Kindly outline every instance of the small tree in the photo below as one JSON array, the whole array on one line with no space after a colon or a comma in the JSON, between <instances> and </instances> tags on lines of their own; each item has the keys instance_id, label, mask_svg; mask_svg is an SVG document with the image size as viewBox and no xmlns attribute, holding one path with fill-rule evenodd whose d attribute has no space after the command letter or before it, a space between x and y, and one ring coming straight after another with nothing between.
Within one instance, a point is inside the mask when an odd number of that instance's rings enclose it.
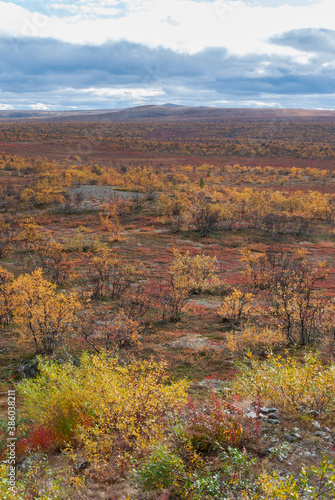
<instances>
[{"instance_id":1,"label":"small tree","mask_svg":"<svg viewBox=\"0 0 335 500\"><path fill-rule=\"evenodd\" d=\"M161 216L162 222L168 224L174 232L178 232L183 229L186 222L186 218L188 213L190 204L187 198L184 193L176 192L170 196L163 194L160 197L158 201L158 209Z\"/></svg>"},{"instance_id":2,"label":"small tree","mask_svg":"<svg viewBox=\"0 0 335 500\"><path fill-rule=\"evenodd\" d=\"M211 291L220 284L220 280L217 274L217 261L216 257L201 255L190 256L189 251L182 255L176 248L174 251L174 259L170 266L169 272L170 276L159 287L157 293L157 300L162 311L163 321L180 321L183 309L192 293L200 293L206 291Z\"/></svg>"},{"instance_id":3,"label":"small tree","mask_svg":"<svg viewBox=\"0 0 335 500\"><path fill-rule=\"evenodd\" d=\"M291 345L298 342L304 345L311 345L320 340L328 331L329 318L324 323L320 317L320 314L325 316L334 315L334 307L324 307L330 302L318 286L319 282L327 275L324 262L314 265L307 261L304 256L297 253L292 255L277 249L273 249L256 257L249 252L244 253L242 260L247 265L246 273L254 287L264 291L269 302L271 315L282 329Z\"/></svg>"},{"instance_id":4,"label":"small tree","mask_svg":"<svg viewBox=\"0 0 335 500\"><path fill-rule=\"evenodd\" d=\"M141 263L129 262L121 256L116 254L114 250L110 249L102 248L93 258L89 264L89 269L90 279L93 290L92 297L98 299L104 296L108 296L112 298L118 298L135 282L139 280L143 275L144 271L144 267Z\"/></svg>"},{"instance_id":5,"label":"small tree","mask_svg":"<svg viewBox=\"0 0 335 500\"><path fill-rule=\"evenodd\" d=\"M13 229L13 222L7 217L1 214L0 217L0 259L6 256L7 253L11 246L13 239L14 230Z\"/></svg>"},{"instance_id":6,"label":"small tree","mask_svg":"<svg viewBox=\"0 0 335 500\"><path fill-rule=\"evenodd\" d=\"M104 306L98 310L88 309L80 316L79 331L84 339L98 354L102 348L114 352L120 349L126 349L132 347L139 347L141 343L139 335L140 330L139 326L139 322L128 317L122 309L116 314Z\"/></svg>"},{"instance_id":7,"label":"small tree","mask_svg":"<svg viewBox=\"0 0 335 500\"><path fill-rule=\"evenodd\" d=\"M44 242L38 246L34 254L34 258L38 265L40 267L48 274L57 285L61 285L67 281L71 276L71 270L72 266L62 245L54 242Z\"/></svg>"},{"instance_id":8,"label":"small tree","mask_svg":"<svg viewBox=\"0 0 335 500\"><path fill-rule=\"evenodd\" d=\"M157 302L160 309L162 313L162 320L167 321L176 322L180 320L183 309L185 306L190 295L190 289L185 285L177 284L172 276L167 280L159 285L157 292Z\"/></svg>"},{"instance_id":9,"label":"small tree","mask_svg":"<svg viewBox=\"0 0 335 500\"><path fill-rule=\"evenodd\" d=\"M184 254L182 254L176 249L174 249L174 256L175 258L170 268L170 269L173 274L175 283L180 285L189 289L190 293L212 292L220 284L220 279L217 273L218 269L217 258L200 254L191 257L188 251Z\"/></svg>"},{"instance_id":10,"label":"small tree","mask_svg":"<svg viewBox=\"0 0 335 500\"><path fill-rule=\"evenodd\" d=\"M1 267L0 268L0 322L3 324L9 324L12 318L13 309L14 289L13 285L14 281L14 275Z\"/></svg>"},{"instance_id":11,"label":"small tree","mask_svg":"<svg viewBox=\"0 0 335 500\"><path fill-rule=\"evenodd\" d=\"M115 210L113 210L104 215L100 212L100 218L102 225L103 230L107 230L110 235L109 240L111 242L118 241L122 241L121 235L121 231L122 227L121 225L119 216Z\"/></svg>"},{"instance_id":12,"label":"small tree","mask_svg":"<svg viewBox=\"0 0 335 500\"><path fill-rule=\"evenodd\" d=\"M42 232L41 234L40 227L33 217L29 217L24 219L20 222L19 226L21 230L17 237L18 241L22 242L24 248L28 251L32 250L37 242L43 239Z\"/></svg>"},{"instance_id":13,"label":"small tree","mask_svg":"<svg viewBox=\"0 0 335 500\"><path fill-rule=\"evenodd\" d=\"M81 309L82 305L76 293L67 294L63 293L56 293L56 284L51 283L43 278L41 268L30 274L22 275L14 282L15 297L14 300L14 320L22 340L25 341L32 339L36 347L36 352L50 355L54 353L57 348L63 344L65 340L74 329L78 311Z\"/></svg>"},{"instance_id":14,"label":"small tree","mask_svg":"<svg viewBox=\"0 0 335 500\"><path fill-rule=\"evenodd\" d=\"M249 311L254 298L254 294L243 292L234 288L231 294L226 297L218 310L218 314L222 319L226 319L230 321L234 326L238 326L242 320L246 318Z\"/></svg>"},{"instance_id":15,"label":"small tree","mask_svg":"<svg viewBox=\"0 0 335 500\"><path fill-rule=\"evenodd\" d=\"M211 232L216 229L221 219L221 209L220 204L213 201L211 195L202 191L200 191L193 196L191 201L192 205L191 212L191 222L197 232L199 232L201 237L207 236Z\"/></svg>"},{"instance_id":16,"label":"small tree","mask_svg":"<svg viewBox=\"0 0 335 500\"><path fill-rule=\"evenodd\" d=\"M126 291L122 297L120 305L120 309L124 312L129 319L137 321L142 322L146 314L154 302L154 286L152 282L147 283L141 283L134 285Z\"/></svg>"}]
</instances>

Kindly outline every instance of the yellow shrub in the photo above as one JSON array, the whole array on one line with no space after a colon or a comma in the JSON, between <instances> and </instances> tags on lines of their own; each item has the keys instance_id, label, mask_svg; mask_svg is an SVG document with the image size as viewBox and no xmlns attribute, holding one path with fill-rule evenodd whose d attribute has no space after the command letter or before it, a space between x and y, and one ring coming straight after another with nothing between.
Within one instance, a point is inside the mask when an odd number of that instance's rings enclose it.
<instances>
[{"instance_id":1,"label":"yellow shrub","mask_svg":"<svg viewBox=\"0 0 335 500\"><path fill-rule=\"evenodd\" d=\"M334 411L335 405L335 365L324 366L317 355L307 354L303 364L293 357L284 358L280 356L276 357L269 356L266 362L259 362L251 356L247 363L240 364L240 372L234 384L234 390L241 395L252 398L263 397L287 413L301 413L302 409L321 411L326 410Z\"/></svg>"},{"instance_id":2,"label":"yellow shrub","mask_svg":"<svg viewBox=\"0 0 335 500\"><path fill-rule=\"evenodd\" d=\"M285 342L286 338L281 331L275 331L268 328L258 328L250 326L246 326L243 330L234 332L226 332L226 348L233 353L237 353L242 354L249 351L255 354L267 352L265 351L270 348Z\"/></svg>"},{"instance_id":3,"label":"yellow shrub","mask_svg":"<svg viewBox=\"0 0 335 500\"><path fill-rule=\"evenodd\" d=\"M203 292L210 292L220 285L220 279L217 273L218 269L217 264L217 258L209 256L198 254L194 256L190 256L188 250L185 254L181 254L177 249L174 249L174 260L170 268L170 269L173 274L175 283L180 288L185 287L192 292L200 293Z\"/></svg>"},{"instance_id":4,"label":"yellow shrub","mask_svg":"<svg viewBox=\"0 0 335 500\"><path fill-rule=\"evenodd\" d=\"M58 347L63 344L65 340L74 329L74 324L76 320L78 311L82 308L82 303L77 293L57 293L56 290L57 285L44 279L42 275L42 269L38 269L30 274L21 275L14 281L13 286L15 293L13 300L13 312L15 324L23 342L32 341L35 343L36 351L48 354L53 354Z\"/></svg>"},{"instance_id":5,"label":"yellow shrub","mask_svg":"<svg viewBox=\"0 0 335 500\"><path fill-rule=\"evenodd\" d=\"M264 473L260 475L257 482L258 486L258 491L241 492L243 500L284 500L293 499L297 500L312 499L325 499L335 498L335 461L330 462L329 458L323 455L323 459L318 466L312 466L307 469L303 464L300 474L296 478L292 475L281 479L275 471L271 474Z\"/></svg>"},{"instance_id":6,"label":"yellow shrub","mask_svg":"<svg viewBox=\"0 0 335 500\"><path fill-rule=\"evenodd\" d=\"M149 449L152 444L162 437L166 417L172 409L185 403L187 383L183 381L171 383L166 372L166 362L157 363L152 361L141 361L126 365L121 364L117 358L108 358L106 353L92 356L85 354L81 357L80 366L71 364L59 365L53 362L40 363L40 376L33 380L25 380L19 384L19 391L23 399L23 412L35 425L50 428L59 434L60 424L64 435L72 435L72 440L82 444L89 460L101 466L105 457L113 455L126 461L127 453L141 453Z\"/></svg>"},{"instance_id":7,"label":"yellow shrub","mask_svg":"<svg viewBox=\"0 0 335 500\"><path fill-rule=\"evenodd\" d=\"M226 297L218 310L218 315L223 319L227 319L234 325L240 324L241 320L246 318L247 315L251 309L251 305L254 299L254 295L250 293L245 293L239 290L234 289L232 293Z\"/></svg>"}]
</instances>

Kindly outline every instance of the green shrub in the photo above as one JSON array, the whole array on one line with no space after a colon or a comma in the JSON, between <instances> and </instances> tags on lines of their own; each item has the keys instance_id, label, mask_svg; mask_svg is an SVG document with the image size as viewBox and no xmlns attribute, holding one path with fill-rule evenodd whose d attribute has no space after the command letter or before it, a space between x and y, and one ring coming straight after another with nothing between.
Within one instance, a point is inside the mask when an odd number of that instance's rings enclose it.
<instances>
[{"instance_id":1,"label":"green shrub","mask_svg":"<svg viewBox=\"0 0 335 500\"><path fill-rule=\"evenodd\" d=\"M206 499L225 500L232 498L237 498L236 495L242 488L247 490L254 489L252 484L248 478L250 472L250 468L255 464L256 460L251 458L246 452L229 446L226 451L219 452L219 456L222 462L220 470L214 473L210 471L197 471L193 474L193 478L189 487L192 491L194 500L202 500Z\"/></svg>"},{"instance_id":2,"label":"green shrub","mask_svg":"<svg viewBox=\"0 0 335 500\"><path fill-rule=\"evenodd\" d=\"M66 470L56 470L50 467L45 455L31 457L29 460L29 466L25 473L18 471L16 474L15 487L12 487L8 480L8 471L6 463L0 464L0 496L1 500L70 500L74 499L74 489L70 486L71 478Z\"/></svg>"},{"instance_id":3,"label":"green shrub","mask_svg":"<svg viewBox=\"0 0 335 500\"><path fill-rule=\"evenodd\" d=\"M292 475L285 478L280 478L276 472L269 474L262 474L257 481L258 487L258 492L243 492L243 499L248 500L287 500L291 499L298 500L329 500L335 498L335 461L331 462L328 457L323 456L323 459L318 467L312 466L307 469L303 466L301 471L297 478Z\"/></svg>"},{"instance_id":4,"label":"green shrub","mask_svg":"<svg viewBox=\"0 0 335 500\"><path fill-rule=\"evenodd\" d=\"M155 451L141 466L136 472L136 479L143 491L156 491L158 492L175 485L185 471L185 466L181 458L178 455L171 453L165 445L162 445L157 447Z\"/></svg>"}]
</instances>

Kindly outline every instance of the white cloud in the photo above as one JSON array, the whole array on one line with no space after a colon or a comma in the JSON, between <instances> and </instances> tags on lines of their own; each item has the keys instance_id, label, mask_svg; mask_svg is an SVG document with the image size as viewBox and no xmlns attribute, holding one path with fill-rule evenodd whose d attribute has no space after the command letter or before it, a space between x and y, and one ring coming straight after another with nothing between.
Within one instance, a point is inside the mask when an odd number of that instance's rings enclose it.
<instances>
[{"instance_id":1,"label":"white cloud","mask_svg":"<svg viewBox=\"0 0 335 500\"><path fill-rule=\"evenodd\" d=\"M241 99L237 100L218 100L214 102L214 105L223 105L223 107L241 107L262 108L282 108L281 104L277 102L273 102L253 100L246 100Z\"/></svg>"},{"instance_id":2,"label":"white cloud","mask_svg":"<svg viewBox=\"0 0 335 500\"><path fill-rule=\"evenodd\" d=\"M15 108L11 105L7 104L1 104L0 102L0 110L11 110Z\"/></svg>"},{"instance_id":3,"label":"white cloud","mask_svg":"<svg viewBox=\"0 0 335 500\"><path fill-rule=\"evenodd\" d=\"M48 106L42 103L31 104L30 107L33 111L34 110L44 111L53 109L53 107L52 106Z\"/></svg>"},{"instance_id":4,"label":"white cloud","mask_svg":"<svg viewBox=\"0 0 335 500\"><path fill-rule=\"evenodd\" d=\"M201 1L189 0L126 0L126 10L118 10L123 4L115 0L99 0L95 1L82 1L71 4L69 16L57 16L57 10L63 3L45 3L45 10L41 9L42 14L30 12L14 3L0 2L0 33L17 36L52 37L70 42L99 44L109 40L126 40L147 45L151 47L161 46L187 52L194 53L208 47L227 47L230 52L241 55L246 53L263 52L270 54L302 54L298 51L290 48L273 45L266 41L271 37L293 29L314 28L335 29L334 0L324 0L314 4L299 6L284 5L277 7L266 7L248 4L244 1L226 0Z\"/></svg>"},{"instance_id":5,"label":"white cloud","mask_svg":"<svg viewBox=\"0 0 335 500\"><path fill-rule=\"evenodd\" d=\"M85 89L81 89L80 93L84 94L88 97L97 101L105 102L109 99L114 100L125 101L131 104L139 104L161 96L165 96L167 94L160 88L129 88L125 87L119 88L97 88L92 87Z\"/></svg>"},{"instance_id":6,"label":"white cloud","mask_svg":"<svg viewBox=\"0 0 335 500\"><path fill-rule=\"evenodd\" d=\"M247 107L271 107L269 108L276 107L278 108L283 107L279 104L281 103L273 102L266 102L262 101L248 100L249 101L245 101L244 104Z\"/></svg>"},{"instance_id":7,"label":"white cloud","mask_svg":"<svg viewBox=\"0 0 335 500\"><path fill-rule=\"evenodd\" d=\"M105 98L108 97L123 97L127 96L146 97L150 97L162 95L165 95L165 93L162 89L158 88L129 88L125 87L119 88L100 88L91 87L86 89L81 89L81 92L88 93L93 96Z\"/></svg>"}]
</instances>

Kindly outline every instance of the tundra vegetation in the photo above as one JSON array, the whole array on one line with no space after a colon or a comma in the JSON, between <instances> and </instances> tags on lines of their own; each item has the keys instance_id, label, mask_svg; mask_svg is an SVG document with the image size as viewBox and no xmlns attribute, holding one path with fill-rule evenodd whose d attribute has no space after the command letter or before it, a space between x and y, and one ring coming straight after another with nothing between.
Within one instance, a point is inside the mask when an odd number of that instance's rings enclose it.
<instances>
[{"instance_id":1,"label":"tundra vegetation","mask_svg":"<svg viewBox=\"0 0 335 500\"><path fill-rule=\"evenodd\" d=\"M194 499L335 499L335 302L334 295L335 251L335 185L333 124L291 121L274 127L263 121L248 122L220 122L80 124L76 123L1 123L0 130L0 360L1 364L0 497L6 499ZM16 389L16 489L10 491L7 476L9 466L7 389Z\"/></svg>"}]
</instances>

